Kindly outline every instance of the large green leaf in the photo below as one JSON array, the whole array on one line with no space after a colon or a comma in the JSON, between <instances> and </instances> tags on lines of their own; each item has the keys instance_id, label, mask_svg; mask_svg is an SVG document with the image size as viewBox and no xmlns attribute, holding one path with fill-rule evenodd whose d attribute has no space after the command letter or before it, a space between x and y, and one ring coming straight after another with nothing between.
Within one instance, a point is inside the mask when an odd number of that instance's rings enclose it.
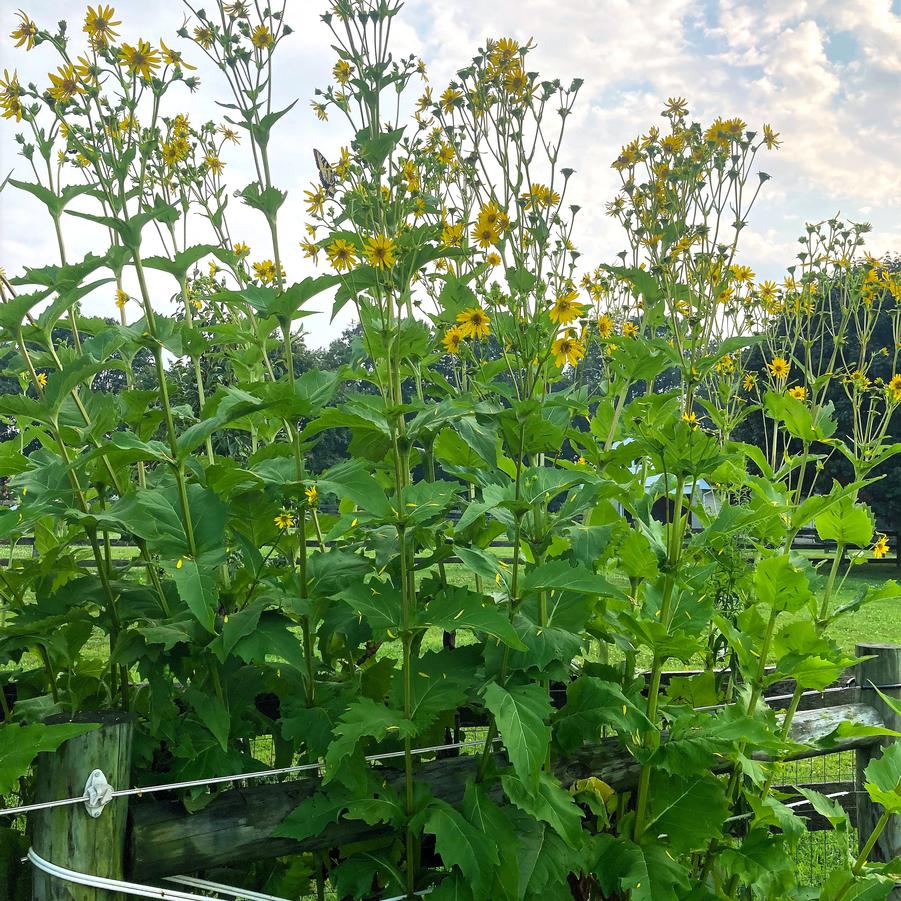
<instances>
[{"instance_id":1,"label":"large green leaf","mask_svg":"<svg viewBox=\"0 0 901 901\"><path fill-rule=\"evenodd\" d=\"M596 837L594 861L590 871L599 878L603 889L609 896L615 896L618 891L627 892L631 901L677 901L689 887L688 870L673 858L662 844L651 842L639 845L621 837L604 834Z\"/></svg>"},{"instance_id":2,"label":"large green leaf","mask_svg":"<svg viewBox=\"0 0 901 901\"><path fill-rule=\"evenodd\" d=\"M525 650L525 646L517 634L505 611L492 600L463 587L449 586L424 609L419 618L420 624L450 631L461 629L469 629L486 634L517 650Z\"/></svg>"},{"instance_id":3,"label":"large green leaf","mask_svg":"<svg viewBox=\"0 0 901 901\"><path fill-rule=\"evenodd\" d=\"M582 812L569 792L564 790L552 776L542 772L537 788L531 787L512 774L502 776L501 780L506 795L515 806L539 820L550 825L571 848L580 848L584 840L582 828Z\"/></svg>"},{"instance_id":4,"label":"large green leaf","mask_svg":"<svg viewBox=\"0 0 901 901\"><path fill-rule=\"evenodd\" d=\"M567 686L567 703L554 717L554 734L563 751L572 751L586 742L595 742L600 740L605 729L611 726L621 733L630 734L651 728L651 723L638 705L624 694L619 685L593 676L582 675Z\"/></svg>"},{"instance_id":5,"label":"large green leaf","mask_svg":"<svg viewBox=\"0 0 901 901\"><path fill-rule=\"evenodd\" d=\"M704 849L712 838L720 834L722 825L728 814L729 807L725 795L725 784L710 773L688 778L659 773L652 774L651 789L651 813L645 828L645 835L654 837L660 842L679 853Z\"/></svg>"},{"instance_id":6,"label":"large green leaf","mask_svg":"<svg viewBox=\"0 0 901 901\"><path fill-rule=\"evenodd\" d=\"M550 737L550 730L546 722L551 712L547 693L542 686L533 683L513 686L508 690L493 681L485 689L485 704L492 714L514 769L522 782L534 788L538 786L539 774L547 756Z\"/></svg>"},{"instance_id":7,"label":"large green leaf","mask_svg":"<svg viewBox=\"0 0 901 901\"><path fill-rule=\"evenodd\" d=\"M365 737L381 739L390 734L400 739L412 736L415 732L415 725L401 714L366 697L358 697L348 708L340 718L334 730L336 736L330 747L326 757L326 781L333 777L338 766L354 752L358 743Z\"/></svg>"},{"instance_id":8,"label":"large green leaf","mask_svg":"<svg viewBox=\"0 0 901 901\"><path fill-rule=\"evenodd\" d=\"M477 896L481 896L488 888L492 879L494 868L499 862L497 846L493 837L474 826L466 818L450 805L440 802L432 802L431 808L424 825L424 832L435 836L436 848L445 866L457 866L466 878Z\"/></svg>"},{"instance_id":9,"label":"large green leaf","mask_svg":"<svg viewBox=\"0 0 901 901\"><path fill-rule=\"evenodd\" d=\"M874 516L868 505L855 503L852 496L843 496L834 504L816 517L815 526L821 540L833 540L840 544L864 547L871 543L875 526Z\"/></svg>"},{"instance_id":10,"label":"large green leaf","mask_svg":"<svg viewBox=\"0 0 901 901\"><path fill-rule=\"evenodd\" d=\"M67 740L98 728L100 724L90 723L45 724L19 725L6 723L0 726L0 793L9 794L16 788L19 778L26 775L34 759L42 752L54 752Z\"/></svg>"},{"instance_id":11,"label":"large green leaf","mask_svg":"<svg viewBox=\"0 0 901 901\"><path fill-rule=\"evenodd\" d=\"M870 761L865 770L866 781L864 786L871 799L875 802L880 804L889 812L897 815L901 814L901 742L896 742L884 749L881 756Z\"/></svg>"},{"instance_id":12,"label":"large green leaf","mask_svg":"<svg viewBox=\"0 0 901 901\"><path fill-rule=\"evenodd\" d=\"M758 599L763 603L769 605L775 610L793 612L799 610L811 601L812 595L807 574L787 556L768 557L758 563L755 574L755 584Z\"/></svg>"}]
</instances>

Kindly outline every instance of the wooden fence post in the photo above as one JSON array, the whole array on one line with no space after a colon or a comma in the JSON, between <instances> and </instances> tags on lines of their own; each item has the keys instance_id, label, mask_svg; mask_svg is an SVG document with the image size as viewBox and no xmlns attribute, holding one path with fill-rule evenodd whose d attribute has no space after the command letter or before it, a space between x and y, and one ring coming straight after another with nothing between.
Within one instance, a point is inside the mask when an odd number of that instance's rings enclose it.
<instances>
[{"instance_id":1,"label":"wooden fence post","mask_svg":"<svg viewBox=\"0 0 901 901\"><path fill-rule=\"evenodd\" d=\"M861 701L873 707L882 715L885 726L896 731L901 731L901 717L892 710L870 686L875 685L886 695L901 702L901 689L881 686L901 686L901 645L870 643L858 643L855 648L858 656L875 655L873 659L861 663L857 669L857 679L860 689ZM861 793L857 795L857 825L860 844L865 842L882 813L881 806L872 803L863 789L865 780L864 771L871 759L880 755L884 746L899 739L888 739L883 742L856 750L856 787ZM901 817L895 816L890 819L869 856L872 861L886 862L901 854ZM889 898L893 901L901 901L901 888L896 888Z\"/></svg>"},{"instance_id":2,"label":"wooden fence post","mask_svg":"<svg viewBox=\"0 0 901 901\"><path fill-rule=\"evenodd\" d=\"M110 800L97 818L90 815L83 803L46 809L35 813L33 822L32 845L36 853L50 863L72 870L110 878L123 879L127 812L127 797ZM39 754L36 770L36 800L40 802L81 796L91 771L101 769L113 790L130 786L131 753L134 722L128 713L83 713L76 717L76 722L100 722L101 727L64 742L56 752ZM123 896L53 878L33 867L33 901L122 901Z\"/></svg>"}]
</instances>

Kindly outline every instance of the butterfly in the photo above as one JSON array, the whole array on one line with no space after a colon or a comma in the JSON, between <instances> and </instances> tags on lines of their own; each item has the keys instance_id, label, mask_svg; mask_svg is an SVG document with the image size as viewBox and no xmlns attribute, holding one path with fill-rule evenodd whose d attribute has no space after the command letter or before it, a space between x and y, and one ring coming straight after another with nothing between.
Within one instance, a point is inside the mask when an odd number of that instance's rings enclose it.
<instances>
[{"instance_id":1,"label":"butterfly","mask_svg":"<svg viewBox=\"0 0 901 901\"><path fill-rule=\"evenodd\" d=\"M336 175L333 168L328 162L322 153L314 148L313 152L321 184L326 190L327 197L333 197L335 193Z\"/></svg>"}]
</instances>

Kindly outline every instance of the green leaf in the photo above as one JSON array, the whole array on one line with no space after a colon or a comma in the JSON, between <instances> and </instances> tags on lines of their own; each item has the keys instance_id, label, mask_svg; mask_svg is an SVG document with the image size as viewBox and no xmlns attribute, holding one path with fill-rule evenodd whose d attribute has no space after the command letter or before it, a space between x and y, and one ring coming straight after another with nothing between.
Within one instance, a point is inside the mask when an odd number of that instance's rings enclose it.
<instances>
[{"instance_id":1,"label":"green leaf","mask_svg":"<svg viewBox=\"0 0 901 901\"><path fill-rule=\"evenodd\" d=\"M550 715L550 706L547 694L543 687L534 683L512 687L508 690L493 682L486 687L484 698L486 706L492 714L514 769L523 784L537 787L542 766L547 756L550 737L550 731L546 721Z\"/></svg>"},{"instance_id":2,"label":"green leaf","mask_svg":"<svg viewBox=\"0 0 901 901\"><path fill-rule=\"evenodd\" d=\"M358 697L351 704L339 720L334 729L335 737L326 756L327 773L324 781L328 781L335 775L335 771L344 760L352 754L361 740L368 737L380 740L391 734L399 740L415 734L415 725L400 713L393 710L366 697Z\"/></svg>"},{"instance_id":3,"label":"green leaf","mask_svg":"<svg viewBox=\"0 0 901 901\"><path fill-rule=\"evenodd\" d=\"M775 610L793 612L799 610L811 601L812 595L807 574L787 556L768 557L759 562L755 574L755 585L759 601L770 606Z\"/></svg>"},{"instance_id":4,"label":"green leaf","mask_svg":"<svg viewBox=\"0 0 901 901\"><path fill-rule=\"evenodd\" d=\"M499 862L497 847L492 838L474 826L461 814L448 804L434 801L424 825L424 832L435 836L437 851L446 867L457 866L466 878L477 896L487 891L490 886L494 868Z\"/></svg>"},{"instance_id":5,"label":"green leaf","mask_svg":"<svg viewBox=\"0 0 901 901\"><path fill-rule=\"evenodd\" d=\"M770 416L783 424L788 432L794 437L808 443L825 440L833 435L837 427L837 421L831 417L835 407L831 401L814 411L806 402L788 395L767 391L765 398L764 405Z\"/></svg>"},{"instance_id":6,"label":"green leaf","mask_svg":"<svg viewBox=\"0 0 901 901\"><path fill-rule=\"evenodd\" d=\"M406 128L399 128L379 133L376 137L371 137L367 128L357 133L355 142L359 150L359 155L372 170L380 170L402 137Z\"/></svg>"},{"instance_id":7,"label":"green leaf","mask_svg":"<svg viewBox=\"0 0 901 901\"><path fill-rule=\"evenodd\" d=\"M688 778L656 772L652 775L651 790L651 815L645 828L645 836L655 836L656 840L680 853L704 849L712 838L720 834L723 823L729 812L724 783L711 774Z\"/></svg>"},{"instance_id":8,"label":"green leaf","mask_svg":"<svg viewBox=\"0 0 901 901\"><path fill-rule=\"evenodd\" d=\"M463 587L448 586L419 616L420 623L425 626L430 626L448 631L459 629L471 629L477 632L482 632L517 650L525 650L525 646L517 634L505 611L491 599Z\"/></svg>"},{"instance_id":9,"label":"green leaf","mask_svg":"<svg viewBox=\"0 0 901 901\"><path fill-rule=\"evenodd\" d=\"M227 751L231 724L231 718L228 710L216 696L192 688L185 692L185 697L191 705L200 720L210 731L216 739L223 751Z\"/></svg>"},{"instance_id":10,"label":"green leaf","mask_svg":"<svg viewBox=\"0 0 901 901\"><path fill-rule=\"evenodd\" d=\"M580 564L572 566L565 560L559 559L541 565L529 571L521 584L524 591L560 590L624 598L624 592L603 577L592 572L586 567Z\"/></svg>"},{"instance_id":11,"label":"green leaf","mask_svg":"<svg viewBox=\"0 0 901 901\"><path fill-rule=\"evenodd\" d=\"M895 742L884 749L881 756L870 761L865 770L866 781L864 787L872 800L882 805L890 814L901 814L901 742Z\"/></svg>"},{"instance_id":12,"label":"green leaf","mask_svg":"<svg viewBox=\"0 0 901 901\"><path fill-rule=\"evenodd\" d=\"M627 892L631 901L677 901L684 896L681 891L689 888L688 871L670 855L664 845L657 843L637 844L621 837L603 834L595 840L595 859L591 871L599 878L604 892L613 897L618 891Z\"/></svg>"},{"instance_id":13,"label":"green leaf","mask_svg":"<svg viewBox=\"0 0 901 901\"><path fill-rule=\"evenodd\" d=\"M619 685L593 676L582 675L567 686L567 702L554 718L554 735L562 749L567 752L573 751L586 742L600 741L604 728L612 726L620 733L628 734L649 729L653 726L638 705L624 694Z\"/></svg>"},{"instance_id":14,"label":"green leaf","mask_svg":"<svg viewBox=\"0 0 901 901\"><path fill-rule=\"evenodd\" d=\"M320 494L333 493L340 499L347 498L367 513L379 517L388 517L392 510L383 488L360 461L349 461L330 468L316 481Z\"/></svg>"},{"instance_id":15,"label":"green leaf","mask_svg":"<svg viewBox=\"0 0 901 901\"><path fill-rule=\"evenodd\" d=\"M401 628L402 618L402 596L400 590L389 582L376 579L371 579L367 582L355 580L335 596L350 607L358 616L366 618L370 626L375 632L387 634L389 638L395 639Z\"/></svg>"},{"instance_id":16,"label":"green leaf","mask_svg":"<svg viewBox=\"0 0 901 901\"><path fill-rule=\"evenodd\" d=\"M0 726L0 794L9 794L15 790L20 777L26 776L32 763L40 752L55 752L63 742L98 728L100 724L90 723L16 725L7 723Z\"/></svg>"},{"instance_id":17,"label":"green leaf","mask_svg":"<svg viewBox=\"0 0 901 901\"><path fill-rule=\"evenodd\" d=\"M830 823L832 827L838 831L845 832L850 832L850 822L847 813L837 801L811 789L803 787L798 787L798 791L809 801L814 810Z\"/></svg>"},{"instance_id":18,"label":"green leaf","mask_svg":"<svg viewBox=\"0 0 901 901\"><path fill-rule=\"evenodd\" d=\"M185 557L172 564L168 564L166 568L176 585L180 597L205 629L213 634L216 611L218 606L218 588L215 567L202 565L195 560Z\"/></svg>"},{"instance_id":19,"label":"green leaf","mask_svg":"<svg viewBox=\"0 0 901 901\"><path fill-rule=\"evenodd\" d=\"M815 520L815 527L821 540L833 540L840 544L861 547L867 546L872 542L875 525L874 517L869 507L864 504L855 503L851 496L844 496L836 503L818 515Z\"/></svg>"},{"instance_id":20,"label":"green leaf","mask_svg":"<svg viewBox=\"0 0 901 901\"><path fill-rule=\"evenodd\" d=\"M583 844L584 837L582 829L582 812L568 791L564 790L557 781L546 773L541 773L537 789L531 787L512 774L501 776L502 785L507 796L514 805L535 818L550 825L571 848L578 848Z\"/></svg>"}]
</instances>

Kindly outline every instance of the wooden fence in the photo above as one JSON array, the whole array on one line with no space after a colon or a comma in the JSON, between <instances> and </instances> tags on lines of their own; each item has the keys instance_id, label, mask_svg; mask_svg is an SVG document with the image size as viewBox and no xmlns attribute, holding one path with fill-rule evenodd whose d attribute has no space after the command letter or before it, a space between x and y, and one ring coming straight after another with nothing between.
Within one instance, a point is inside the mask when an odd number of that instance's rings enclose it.
<instances>
[{"instance_id":1,"label":"wooden fence","mask_svg":"<svg viewBox=\"0 0 901 901\"><path fill-rule=\"evenodd\" d=\"M233 780L238 787L222 790L199 812L189 813L174 792L168 797L115 797L95 820L81 804L49 808L34 815L31 825L33 848L45 861L76 871L140 883L196 873L237 862L245 863L305 851L322 851L353 842L378 840L384 829L357 821L338 821L319 835L300 842L272 834L287 814L317 790L319 780L315 770L302 779L264 784L242 784L240 776ZM882 811L861 791L863 770L886 739L870 736L843 738L827 745L818 743L846 720L901 731L901 719L871 686L884 686L886 694L901 698L901 645L862 644L857 647L858 656L874 656L854 670L854 680L821 694L805 695L791 726L790 739L806 747L791 759L800 760L853 751L857 762L854 780L830 782L826 788L849 813L864 841ZM69 741L58 753L40 755L35 773L38 800L77 796L91 770L99 767L117 788L129 784L132 721L122 716L103 720L102 728ZM594 774L621 792L635 787L640 767L616 739L609 739L585 746L556 764L556 773L565 784ZM476 756L436 757L417 766L417 777L437 796L453 803L460 801L467 780L479 762ZM889 860L901 853L901 817L896 817L882 835L870 859ZM74 898L59 879L42 874L34 880L34 901L56 901ZM807 818L810 831L830 828L805 802L794 809ZM400 787L404 775L388 761L377 762L388 783ZM78 889L78 901L110 901L103 889ZM793 785L780 785L779 789L804 800ZM782 705L780 694L768 699L774 708ZM477 717L469 717L474 729L480 725Z\"/></svg>"}]
</instances>

